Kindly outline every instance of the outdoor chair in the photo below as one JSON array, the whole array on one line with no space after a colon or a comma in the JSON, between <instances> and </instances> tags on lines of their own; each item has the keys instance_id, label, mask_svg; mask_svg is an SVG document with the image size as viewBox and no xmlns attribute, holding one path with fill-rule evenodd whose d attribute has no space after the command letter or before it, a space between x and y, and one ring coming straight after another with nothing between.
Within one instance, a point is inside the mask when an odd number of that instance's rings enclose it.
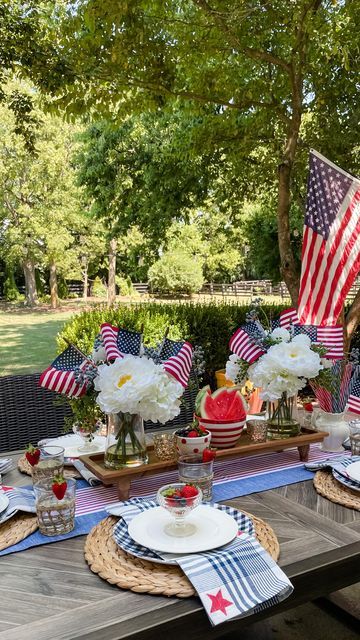
<instances>
[{"instance_id":1,"label":"outdoor chair","mask_svg":"<svg viewBox=\"0 0 360 640\"><path fill-rule=\"evenodd\" d=\"M38 383L40 374L35 374L0 377L0 452L23 449L30 443L36 444L39 440L45 437L56 437L64 433L64 417L71 415L71 409L65 404L55 402L58 397L56 393L39 387ZM192 421L197 388L193 384L184 392L180 414L175 419L163 425L145 422L145 430L151 430L177 429Z\"/></svg>"}]
</instances>

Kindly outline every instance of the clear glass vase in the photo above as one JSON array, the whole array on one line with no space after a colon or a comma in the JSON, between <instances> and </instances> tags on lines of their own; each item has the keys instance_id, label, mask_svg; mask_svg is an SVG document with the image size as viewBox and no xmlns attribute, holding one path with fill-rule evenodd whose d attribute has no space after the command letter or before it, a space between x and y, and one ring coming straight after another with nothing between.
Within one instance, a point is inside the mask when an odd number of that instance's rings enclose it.
<instances>
[{"instance_id":1,"label":"clear glass vase","mask_svg":"<svg viewBox=\"0 0 360 640\"><path fill-rule=\"evenodd\" d=\"M116 414L108 414L107 419L107 439L104 459L104 463L107 468L118 469L129 467L135 467L148 463L148 458L147 453L143 419L139 415L120 412Z\"/></svg>"},{"instance_id":2,"label":"clear glass vase","mask_svg":"<svg viewBox=\"0 0 360 640\"><path fill-rule=\"evenodd\" d=\"M283 439L296 436L300 433L300 425L297 419L297 395L288 397L287 392L283 392L281 397L275 402L267 402L267 435L268 439Z\"/></svg>"}]
</instances>

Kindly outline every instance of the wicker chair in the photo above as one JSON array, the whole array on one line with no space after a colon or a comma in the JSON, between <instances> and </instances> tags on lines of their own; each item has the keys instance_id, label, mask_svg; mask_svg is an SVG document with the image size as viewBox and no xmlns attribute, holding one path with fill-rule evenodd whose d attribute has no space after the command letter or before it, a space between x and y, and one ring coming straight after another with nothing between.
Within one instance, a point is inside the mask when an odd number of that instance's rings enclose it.
<instances>
[{"instance_id":1,"label":"wicker chair","mask_svg":"<svg viewBox=\"0 0 360 640\"><path fill-rule=\"evenodd\" d=\"M55 437L63 433L64 417L71 414L70 408L65 405L57 405L53 403L57 395L53 392L43 389L38 384L40 373L25 375L0 377L0 452L21 449L25 448L29 442L35 443L43 437Z\"/></svg>"},{"instance_id":2,"label":"wicker chair","mask_svg":"<svg viewBox=\"0 0 360 640\"><path fill-rule=\"evenodd\" d=\"M0 377L0 452L22 449L26 447L29 442L36 443L43 437L57 437L63 433L65 416L71 415L71 409L65 404L57 404L53 401L59 396L55 393L38 386L40 374L36 373L27 375ZM179 416L164 425L155 424L150 422L145 422L145 429L150 430L176 429L188 423L192 420L197 389L193 385L185 391Z\"/></svg>"}]
</instances>

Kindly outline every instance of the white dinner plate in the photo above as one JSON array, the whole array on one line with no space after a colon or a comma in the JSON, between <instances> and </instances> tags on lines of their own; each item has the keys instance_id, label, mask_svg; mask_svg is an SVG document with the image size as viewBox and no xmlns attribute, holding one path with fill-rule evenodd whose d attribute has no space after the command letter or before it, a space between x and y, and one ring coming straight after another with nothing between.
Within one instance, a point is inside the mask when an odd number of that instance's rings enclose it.
<instances>
[{"instance_id":1,"label":"white dinner plate","mask_svg":"<svg viewBox=\"0 0 360 640\"><path fill-rule=\"evenodd\" d=\"M70 434L50 439L41 442L46 450L46 445L51 446L59 446L64 448L64 459L74 459L78 458L82 455L105 452L106 437L104 436L95 435L92 444L96 446L96 450L94 447L91 451L82 451L80 448L84 446L84 442L79 434Z\"/></svg>"},{"instance_id":2,"label":"white dinner plate","mask_svg":"<svg viewBox=\"0 0 360 640\"><path fill-rule=\"evenodd\" d=\"M360 483L360 461L359 461L352 463L346 467L346 471L349 477L354 481Z\"/></svg>"},{"instance_id":3,"label":"white dinner plate","mask_svg":"<svg viewBox=\"0 0 360 640\"><path fill-rule=\"evenodd\" d=\"M202 552L217 548L226 544L235 538L238 532L238 523L230 516L224 512L209 506L200 505L192 511L186 519L187 523L195 525L196 529L193 534L183 538L170 536L164 530L166 525L174 521L173 516L162 507L156 507L143 512L133 518L128 527L129 534L134 541L141 545L160 552L182 554Z\"/></svg>"},{"instance_id":4,"label":"white dinner plate","mask_svg":"<svg viewBox=\"0 0 360 640\"><path fill-rule=\"evenodd\" d=\"M2 491L0 491L0 514L4 511L5 511L9 504L9 500L5 493Z\"/></svg>"}]
</instances>

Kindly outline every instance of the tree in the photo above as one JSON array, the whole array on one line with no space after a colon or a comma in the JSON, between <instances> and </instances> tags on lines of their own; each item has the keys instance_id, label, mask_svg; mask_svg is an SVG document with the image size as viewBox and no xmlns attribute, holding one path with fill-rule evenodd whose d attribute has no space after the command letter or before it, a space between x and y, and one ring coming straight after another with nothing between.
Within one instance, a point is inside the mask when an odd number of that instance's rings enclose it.
<instances>
[{"instance_id":1,"label":"tree","mask_svg":"<svg viewBox=\"0 0 360 640\"><path fill-rule=\"evenodd\" d=\"M199 291L204 283L201 261L191 256L186 251L176 250L178 251L165 252L158 261L150 267L148 275L150 284L153 290L165 293L172 293L176 294L181 293L191 294Z\"/></svg>"},{"instance_id":2,"label":"tree","mask_svg":"<svg viewBox=\"0 0 360 640\"><path fill-rule=\"evenodd\" d=\"M353 144L353 132L360 115L356 89L359 13L359 4L346 0L300 0L265 3L260 0L193 0L145 3L80 0L65 25L63 41L78 82L72 85L63 82L57 91L58 103L70 111L90 110L115 117L133 110L156 109L177 105L181 99L192 116L203 120L201 130L205 146L217 150L224 158L237 156L237 163L230 162L230 171L236 164L242 168L234 183L240 198L259 187L259 175L262 189L277 186L278 240L282 275L296 304L299 283L298 266L291 245L290 207L292 199L304 198L304 168L309 145L316 143L319 150L354 173L360 157Z\"/></svg>"},{"instance_id":3,"label":"tree","mask_svg":"<svg viewBox=\"0 0 360 640\"><path fill-rule=\"evenodd\" d=\"M29 152L23 138L14 132L14 116L10 110L3 106L0 111L0 250L8 265L20 263L24 272L27 304L31 306L37 304L37 291L35 273L35 267L41 266L49 270L51 301L52 306L56 307L58 302L57 283L58 274L64 276L77 260L78 249L75 245L75 238L72 230L76 224L80 225L78 218L80 214L80 193L75 184L75 172L71 165L76 129L73 125L66 125L57 118L41 115L42 123L37 132L37 151L35 155ZM39 120L41 112L37 109L36 114ZM29 90L23 86L22 91Z\"/></svg>"}]
</instances>

